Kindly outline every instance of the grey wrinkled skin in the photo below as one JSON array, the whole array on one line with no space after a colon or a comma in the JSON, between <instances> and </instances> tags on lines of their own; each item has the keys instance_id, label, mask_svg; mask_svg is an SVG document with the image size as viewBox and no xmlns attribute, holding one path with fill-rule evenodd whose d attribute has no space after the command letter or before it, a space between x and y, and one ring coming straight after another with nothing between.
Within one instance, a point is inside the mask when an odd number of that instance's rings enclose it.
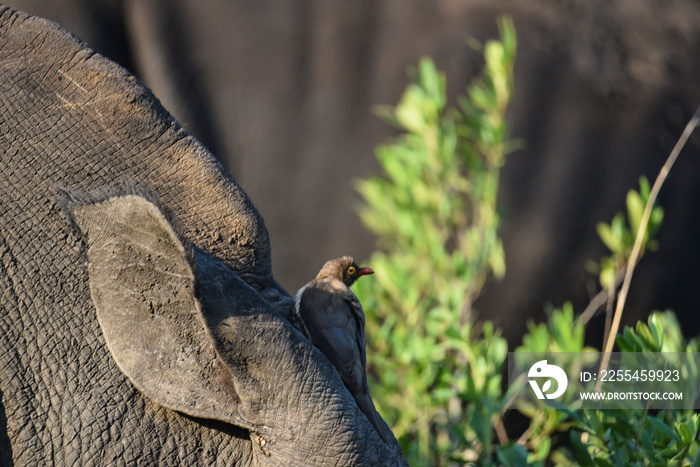
<instances>
[{"instance_id":1,"label":"grey wrinkled skin","mask_svg":"<svg viewBox=\"0 0 700 467\"><path fill-rule=\"evenodd\" d=\"M272 279L269 241L263 220L249 199L214 157L176 123L151 94L126 71L97 54L57 25L0 6L0 465L406 465L395 440L387 448L361 412L331 364L288 321L291 301Z\"/></svg>"}]
</instances>

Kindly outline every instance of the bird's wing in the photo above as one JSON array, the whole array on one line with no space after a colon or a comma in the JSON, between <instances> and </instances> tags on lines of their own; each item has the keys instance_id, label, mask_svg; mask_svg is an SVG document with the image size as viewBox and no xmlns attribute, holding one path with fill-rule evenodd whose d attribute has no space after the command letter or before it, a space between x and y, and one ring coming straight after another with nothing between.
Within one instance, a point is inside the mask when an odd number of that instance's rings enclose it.
<instances>
[{"instance_id":1,"label":"bird's wing","mask_svg":"<svg viewBox=\"0 0 700 467\"><path fill-rule=\"evenodd\" d=\"M363 376L364 374L366 379L366 351L365 328L365 318L363 310L358 298L348 289L348 294L344 297L350 306L356 322L356 339L361 352L360 359L362 366Z\"/></svg>"},{"instance_id":2,"label":"bird's wing","mask_svg":"<svg viewBox=\"0 0 700 467\"><path fill-rule=\"evenodd\" d=\"M316 281L309 284L302 293L299 304L299 312L311 336L312 341L326 356L336 368L345 383L353 393L362 394L367 392L367 386L365 372L366 361L364 331L364 316L358 300L343 283L337 284L325 281Z\"/></svg>"}]
</instances>

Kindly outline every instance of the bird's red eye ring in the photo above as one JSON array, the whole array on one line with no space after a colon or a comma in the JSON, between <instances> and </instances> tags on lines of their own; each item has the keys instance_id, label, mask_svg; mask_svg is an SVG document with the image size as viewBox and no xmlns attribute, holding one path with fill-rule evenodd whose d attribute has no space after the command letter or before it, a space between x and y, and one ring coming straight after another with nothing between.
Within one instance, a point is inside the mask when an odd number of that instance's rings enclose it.
<instances>
[{"instance_id":1,"label":"bird's red eye ring","mask_svg":"<svg viewBox=\"0 0 700 467\"><path fill-rule=\"evenodd\" d=\"M354 266L350 266L347 270L347 272L349 275L353 275L356 271L355 267Z\"/></svg>"}]
</instances>

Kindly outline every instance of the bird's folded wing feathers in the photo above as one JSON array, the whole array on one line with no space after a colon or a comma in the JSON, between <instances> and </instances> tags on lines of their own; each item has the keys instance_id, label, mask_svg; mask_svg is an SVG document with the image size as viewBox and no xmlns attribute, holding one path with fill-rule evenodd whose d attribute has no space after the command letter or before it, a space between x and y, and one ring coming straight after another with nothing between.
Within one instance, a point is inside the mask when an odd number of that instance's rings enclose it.
<instances>
[{"instance_id":1,"label":"bird's folded wing feathers","mask_svg":"<svg viewBox=\"0 0 700 467\"><path fill-rule=\"evenodd\" d=\"M300 304L300 313L312 337L313 342L326 356L337 369L345 384L353 391L360 393L366 393L364 333L364 317L360 322L356 316L357 310L354 306L359 306L359 301L350 293L356 304L352 300L348 301L346 295L323 285L317 286L310 284L302 293Z\"/></svg>"}]
</instances>

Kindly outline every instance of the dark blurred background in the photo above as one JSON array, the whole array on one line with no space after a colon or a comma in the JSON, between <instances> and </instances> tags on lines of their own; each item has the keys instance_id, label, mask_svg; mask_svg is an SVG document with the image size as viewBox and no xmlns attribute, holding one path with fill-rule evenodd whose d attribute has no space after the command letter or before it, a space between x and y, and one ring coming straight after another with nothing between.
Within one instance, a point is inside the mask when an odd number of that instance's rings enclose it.
<instances>
[{"instance_id":1,"label":"dark blurred background","mask_svg":"<svg viewBox=\"0 0 700 467\"><path fill-rule=\"evenodd\" d=\"M501 325L512 345L518 343L528 318L543 320L546 303L559 306L569 298L580 313L594 292L598 280L585 270L586 259L598 260L605 253L594 226L624 209L625 195L643 173L652 181L700 100L700 3L689 0L646 1L642 0L353 0L8 0L9 6L59 22L101 53L129 69L152 90L174 117L225 164L264 216L271 237L275 277L291 293L312 278L326 259L345 254L367 259L375 241L363 228L352 208L358 201L351 180L378 172L372 149L396 133L371 113L376 104L395 104L407 83L406 68L429 54L446 74L452 102L482 67L480 55L465 44L469 36L482 40L497 37L496 18L506 12L513 17L520 41L515 72L516 96L509 113L513 136L525 140L526 148L510 155L502 174L501 202L505 216L502 230L508 270L504 281L491 283L476 305L478 315ZM688 336L699 333L700 240L700 162L697 135L683 152L659 198L666 213L658 252L645 256L636 272L622 324L642 319L653 309L675 309ZM603 339L600 319L588 329L592 340Z\"/></svg>"}]
</instances>

